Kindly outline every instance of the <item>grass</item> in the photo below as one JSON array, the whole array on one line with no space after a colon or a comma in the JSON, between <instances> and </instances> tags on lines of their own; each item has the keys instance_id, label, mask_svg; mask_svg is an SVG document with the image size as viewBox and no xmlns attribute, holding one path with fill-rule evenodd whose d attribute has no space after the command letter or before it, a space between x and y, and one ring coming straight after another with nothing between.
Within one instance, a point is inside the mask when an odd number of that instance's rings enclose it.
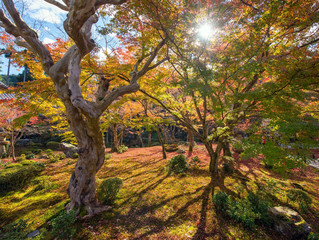
<instances>
[{"instance_id":1,"label":"grass","mask_svg":"<svg viewBox=\"0 0 319 240\"><path fill-rule=\"evenodd\" d=\"M207 164L207 156L200 145L195 150L201 161L200 167L191 169L184 175L167 175L167 162L177 153L168 153L168 160L162 159L160 147L155 147L140 149L132 149L122 154L114 154L104 165L97 175L97 182L110 177L120 177L123 181L123 186L120 191L114 207L110 212L103 213L91 219L78 221L76 239L281 239L271 230L258 225L254 229L250 230L233 220L216 211L212 201L212 192L223 191L233 196L244 198L248 196L249 192L260 192L275 205L285 205L297 210L311 226L315 232L319 232L319 171L309 167L304 170L297 170L283 177L264 168L257 160L241 161L237 163L235 172L231 175L225 175L216 181L211 182ZM47 222L59 213L67 202L66 188L75 163L74 159L65 159L54 163L48 163L46 169L42 174L46 180L38 181L23 190L12 192L0 197L0 227L20 219L24 219L31 223L30 231L47 225ZM308 209L300 209L299 204L288 201L285 192L290 189L303 189L312 199L312 206ZM45 185L43 189L37 187L41 182ZM46 182L50 182L47 187Z\"/></svg>"}]
</instances>

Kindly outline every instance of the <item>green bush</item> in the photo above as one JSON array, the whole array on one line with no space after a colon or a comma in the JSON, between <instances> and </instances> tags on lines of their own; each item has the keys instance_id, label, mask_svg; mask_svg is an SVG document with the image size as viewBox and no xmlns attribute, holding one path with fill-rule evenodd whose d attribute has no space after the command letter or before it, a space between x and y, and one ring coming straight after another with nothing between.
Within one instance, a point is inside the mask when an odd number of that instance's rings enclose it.
<instances>
[{"instance_id":1,"label":"green bush","mask_svg":"<svg viewBox=\"0 0 319 240\"><path fill-rule=\"evenodd\" d=\"M8 154L6 153L2 153L2 156L1 154L0 158L7 158L8 156Z\"/></svg>"},{"instance_id":2,"label":"green bush","mask_svg":"<svg viewBox=\"0 0 319 240\"><path fill-rule=\"evenodd\" d=\"M213 198L213 202L218 210L226 211L229 207L230 203L230 199L228 195L224 192L222 191L217 192L219 193L214 194Z\"/></svg>"},{"instance_id":3,"label":"green bush","mask_svg":"<svg viewBox=\"0 0 319 240\"><path fill-rule=\"evenodd\" d=\"M314 233L312 232L308 235L307 240L319 240L319 233Z\"/></svg>"},{"instance_id":4,"label":"green bush","mask_svg":"<svg viewBox=\"0 0 319 240\"><path fill-rule=\"evenodd\" d=\"M168 165L169 165L169 173L173 172L174 174L178 174L186 172L187 168L187 162L185 156L182 154L178 155L177 155L171 158Z\"/></svg>"},{"instance_id":5,"label":"green bush","mask_svg":"<svg viewBox=\"0 0 319 240\"><path fill-rule=\"evenodd\" d=\"M70 239L74 237L76 232L76 227L73 225L76 221L76 212L77 211L73 210L68 213L64 211L61 212L57 217L52 220L52 234L58 238L56 239L60 239L62 240L66 239Z\"/></svg>"},{"instance_id":6,"label":"green bush","mask_svg":"<svg viewBox=\"0 0 319 240\"><path fill-rule=\"evenodd\" d=\"M66 158L65 154L63 153L59 153L59 155L58 153L56 157L60 160L62 160Z\"/></svg>"},{"instance_id":7,"label":"green bush","mask_svg":"<svg viewBox=\"0 0 319 240\"><path fill-rule=\"evenodd\" d=\"M31 142L29 145L33 147L40 147L43 145L41 143L37 143Z\"/></svg>"},{"instance_id":8,"label":"green bush","mask_svg":"<svg viewBox=\"0 0 319 240\"><path fill-rule=\"evenodd\" d=\"M6 240L18 240L25 239L28 233L27 229L29 226L25 220L20 219L19 221L11 223L3 228L4 232L0 232L1 233L0 238Z\"/></svg>"},{"instance_id":9,"label":"green bush","mask_svg":"<svg viewBox=\"0 0 319 240\"><path fill-rule=\"evenodd\" d=\"M50 149L57 150L60 148L60 143L58 142L53 141L49 141L48 143L47 141L46 147Z\"/></svg>"},{"instance_id":10,"label":"green bush","mask_svg":"<svg viewBox=\"0 0 319 240\"><path fill-rule=\"evenodd\" d=\"M19 168L23 166L21 163L10 163L6 165L5 168L6 169L15 168Z\"/></svg>"},{"instance_id":11,"label":"green bush","mask_svg":"<svg viewBox=\"0 0 319 240\"><path fill-rule=\"evenodd\" d=\"M43 150L36 148L31 150L33 154L38 154Z\"/></svg>"},{"instance_id":12,"label":"green bush","mask_svg":"<svg viewBox=\"0 0 319 240\"><path fill-rule=\"evenodd\" d=\"M165 143L165 150L168 152L174 152L178 150L178 145L174 144L166 145Z\"/></svg>"},{"instance_id":13,"label":"green bush","mask_svg":"<svg viewBox=\"0 0 319 240\"><path fill-rule=\"evenodd\" d=\"M33 161L34 160L24 160L19 163L24 166L31 165L37 162Z\"/></svg>"},{"instance_id":14,"label":"green bush","mask_svg":"<svg viewBox=\"0 0 319 240\"><path fill-rule=\"evenodd\" d=\"M37 176L44 170L44 166L40 164L35 164L24 166L20 164L22 166L17 166L13 168L7 169L4 170L0 172L0 193L4 193L13 190L21 188L29 184L32 179Z\"/></svg>"},{"instance_id":15,"label":"green bush","mask_svg":"<svg viewBox=\"0 0 319 240\"><path fill-rule=\"evenodd\" d=\"M229 210L228 208L227 213L231 218L236 220L240 222L245 226L250 228L254 227L255 223L255 219L259 217L258 214L253 211L251 204L248 200L244 199L240 199L236 201L232 201L230 205L229 206Z\"/></svg>"},{"instance_id":16,"label":"green bush","mask_svg":"<svg viewBox=\"0 0 319 240\"><path fill-rule=\"evenodd\" d=\"M26 159L31 159L35 158L35 154L31 153L31 154L26 155Z\"/></svg>"},{"instance_id":17,"label":"green bush","mask_svg":"<svg viewBox=\"0 0 319 240\"><path fill-rule=\"evenodd\" d=\"M194 156L196 157L191 158L190 162L188 163L188 167L198 168L200 163L200 160L198 156Z\"/></svg>"},{"instance_id":18,"label":"green bush","mask_svg":"<svg viewBox=\"0 0 319 240\"><path fill-rule=\"evenodd\" d=\"M300 189L292 189L287 191L287 199L293 202L298 203L299 207L302 209L306 209L311 206L312 202L312 200L310 196L304 191Z\"/></svg>"},{"instance_id":19,"label":"green bush","mask_svg":"<svg viewBox=\"0 0 319 240\"><path fill-rule=\"evenodd\" d=\"M105 156L105 160L109 160L112 156L111 154L106 154Z\"/></svg>"},{"instance_id":20,"label":"green bush","mask_svg":"<svg viewBox=\"0 0 319 240\"><path fill-rule=\"evenodd\" d=\"M268 209L270 204L264 200L260 198L255 194L250 193L247 199L232 199L224 192L219 192L213 196L213 201L217 209L223 211L226 215L235 220L242 223L245 226L249 228L253 228L256 223L260 223L269 226L271 225L271 220L268 214Z\"/></svg>"},{"instance_id":21,"label":"green bush","mask_svg":"<svg viewBox=\"0 0 319 240\"><path fill-rule=\"evenodd\" d=\"M120 153L126 152L128 149L128 147L124 145L120 145L118 148L117 152Z\"/></svg>"},{"instance_id":22,"label":"green bush","mask_svg":"<svg viewBox=\"0 0 319 240\"><path fill-rule=\"evenodd\" d=\"M49 155L53 155L54 153L52 149L47 149L46 148L45 153Z\"/></svg>"},{"instance_id":23,"label":"green bush","mask_svg":"<svg viewBox=\"0 0 319 240\"><path fill-rule=\"evenodd\" d=\"M27 160L26 159L26 158L25 154L22 154L18 157L16 157L16 161L19 162Z\"/></svg>"},{"instance_id":24,"label":"green bush","mask_svg":"<svg viewBox=\"0 0 319 240\"><path fill-rule=\"evenodd\" d=\"M97 194L99 201L103 203L104 204L113 204L119 191L123 184L123 181L119 178L109 178L107 179L102 181L98 189Z\"/></svg>"}]
</instances>

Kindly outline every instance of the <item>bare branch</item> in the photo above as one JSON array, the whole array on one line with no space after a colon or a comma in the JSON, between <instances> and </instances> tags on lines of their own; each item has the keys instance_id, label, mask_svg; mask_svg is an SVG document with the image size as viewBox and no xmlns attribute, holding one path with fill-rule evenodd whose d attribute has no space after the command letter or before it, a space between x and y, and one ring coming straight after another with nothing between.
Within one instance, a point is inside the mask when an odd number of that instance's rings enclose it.
<instances>
[{"instance_id":1,"label":"bare branch","mask_svg":"<svg viewBox=\"0 0 319 240\"><path fill-rule=\"evenodd\" d=\"M33 51L33 52L37 54L40 59L42 64L45 71L48 72L50 68L54 63L50 53L46 47L45 47L41 41L39 41L37 33L33 30L23 21L12 0L3 0L3 2L6 8L13 20L16 26L15 30L16 29L21 37L29 44Z\"/></svg>"},{"instance_id":2,"label":"bare branch","mask_svg":"<svg viewBox=\"0 0 319 240\"><path fill-rule=\"evenodd\" d=\"M253 6L253 5L246 2L242 0L239 1L241 2L245 5L250 7L251 8L256 11L261 11L259 9Z\"/></svg>"},{"instance_id":3,"label":"bare branch","mask_svg":"<svg viewBox=\"0 0 319 240\"><path fill-rule=\"evenodd\" d=\"M149 67L147 71L149 71L157 67L164 62L170 59L168 58L170 57L167 57L165 58L153 65L154 66Z\"/></svg>"},{"instance_id":4,"label":"bare branch","mask_svg":"<svg viewBox=\"0 0 319 240\"><path fill-rule=\"evenodd\" d=\"M98 116L95 110L95 104L84 99L82 93L81 88L79 83L81 70L80 61L81 63L81 55L80 51L76 48L73 52L69 53L70 55L69 61L68 68L69 75L68 80L70 99L74 107L78 108L84 115L92 119L93 118L97 118Z\"/></svg>"},{"instance_id":5,"label":"bare branch","mask_svg":"<svg viewBox=\"0 0 319 240\"><path fill-rule=\"evenodd\" d=\"M102 5L108 4L113 5L120 5L128 1L126 0L97 0L95 4L96 7L98 7Z\"/></svg>"},{"instance_id":6,"label":"bare branch","mask_svg":"<svg viewBox=\"0 0 319 240\"><path fill-rule=\"evenodd\" d=\"M2 9L0 9L0 20L2 23L0 26L4 28L6 32L9 32L7 33L11 34L16 37L20 36L20 34L17 28L5 15Z\"/></svg>"},{"instance_id":7,"label":"bare branch","mask_svg":"<svg viewBox=\"0 0 319 240\"><path fill-rule=\"evenodd\" d=\"M56 6L65 11L69 11L69 10L68 6L66 6L54 0L43 0L51 4Z\"/></svg>"},{"instance_id":8,"label":"bare branch","mask_svg":"<svg viewBox=\"0 0 319 240\"><path fill-rule=\"evenodd\" d=\"M138 77L139 78L145 74L145 73L151 69L153 69L149 67L150 65L157 55L160 49L165 45L166 41L166 39L163 39L155 48L151 54L150 55L150 56L147 61L144 65L142 69L136 73Z\"/></svg>"},{"instance_id":9,"label":"bare branch","mask_svg":"<svg viewBox=\"0 0 319 240\"><path fill-rule=\"evenodd\" d=\"M69 5L70 10L68 16L63 25L65 30L68 34L75 42L79 49L82 56L83 56L90 52L95 46L94 41L90 39L91 33L91 28L94 23L98 20L95 14L95 10L94 1L71 1L70 6Z\"/></svg>"}]
</instances>

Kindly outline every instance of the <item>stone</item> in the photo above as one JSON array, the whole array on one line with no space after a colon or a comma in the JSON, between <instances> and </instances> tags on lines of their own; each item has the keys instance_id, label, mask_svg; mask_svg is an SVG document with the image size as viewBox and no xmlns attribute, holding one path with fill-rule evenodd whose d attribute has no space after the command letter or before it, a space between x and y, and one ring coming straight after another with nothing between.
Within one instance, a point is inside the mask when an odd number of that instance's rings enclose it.
<instances>
[{"instance_id":1,"label":"stone","mask_svg":"<svg viewBox=\"0 0 319 240\"><path fill-rule=\"evenodd\" d=\"M186 151L182 149L178 149L177 152L179 154L184 154Z\"/></svg>"},{"instance_id":2,"label":"stone","mask_svg":"<svg viewBox=\"0 0 319 240\"><path fill-rule=\"evenodd\" d=\"M27 238L33 238L39 235L40 234L39 230L34 230L36 231L33 231L28 234L27 233Z\"/></svg>"},{"instance_id":3,"label":"stone","mask_svg":"<svg viewBox=\"0 0 319 240\"><path fill-rule=\"evenodd\" d=\"M287 207L279 206L271 208L268 209L270 215L274 222L274 226L275 230L284 236L286 240L291 239L301 239L306 238L306 237L311 231L311 229L309 225L300 215L300 214L293 210Z\"/></svg>"},{"instance_id":4,"label":"stone","mask_svg":"<svg viewBox=\"0 0 319 240\"><path fill-rule=\"evenodd\" d=\"M67 143L60 143L60 149L63 151L67 158L71 158L75 156L73 155L78 152L78 148L75 146L71 144Z\"/></svg>"}]
</instances>

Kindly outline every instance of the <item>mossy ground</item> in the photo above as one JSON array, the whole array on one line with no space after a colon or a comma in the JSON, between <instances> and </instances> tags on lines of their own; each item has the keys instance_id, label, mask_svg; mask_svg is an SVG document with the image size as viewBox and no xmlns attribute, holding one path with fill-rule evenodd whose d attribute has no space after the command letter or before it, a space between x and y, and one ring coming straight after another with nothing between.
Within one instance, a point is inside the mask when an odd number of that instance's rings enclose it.
<instances>
[{"instance_id":1,"label":"mossy ground","mask_svg":"<svg viewBox=\"0 0 319 240\"><path fill-rule=\"evenodd\" d=\"M257 225L253 230L249 230L237 222L228 218L221 213L215 210L212 200L212 192L223 191L236 197L246 197L249 192L261 192L276 205L283 205L288 206L298 211L311 226L315 232L319 232L319 171L310 167L303 169L297 169L284 176L272 172L264 168L257 160L237 161L235 172L230 175L224 174L216 181L212 182L208 170L208 157L203 146L196 146L194 156L199 156L201 163L199 168L192 168L184 175L167 175L167 162L177 153L169 153L166 160L162 159L160 147L155 147L139 149L130 149L121 155L113 153L111 158L104 165L97 175L97 182L110 177L120 177L123 181L123 186L120 191L112 211L101 214L91 219L78 221L76 239L281 239L278 235L268 228ZM76 159L65 159L54 163L48 163L45 171L26 188L19 191L10 192L0 198L0 227L20 219L24 219L31 223L30 231L47 225L48 221L58 214L64 207L68 200L66 190ZM308 193L313 202L309 209L300 209L299 204L287 201L286 193L287 189L301 189ZM36 161L46 162L46 159L36 159Z\"/></svg>"}]
</instances>

